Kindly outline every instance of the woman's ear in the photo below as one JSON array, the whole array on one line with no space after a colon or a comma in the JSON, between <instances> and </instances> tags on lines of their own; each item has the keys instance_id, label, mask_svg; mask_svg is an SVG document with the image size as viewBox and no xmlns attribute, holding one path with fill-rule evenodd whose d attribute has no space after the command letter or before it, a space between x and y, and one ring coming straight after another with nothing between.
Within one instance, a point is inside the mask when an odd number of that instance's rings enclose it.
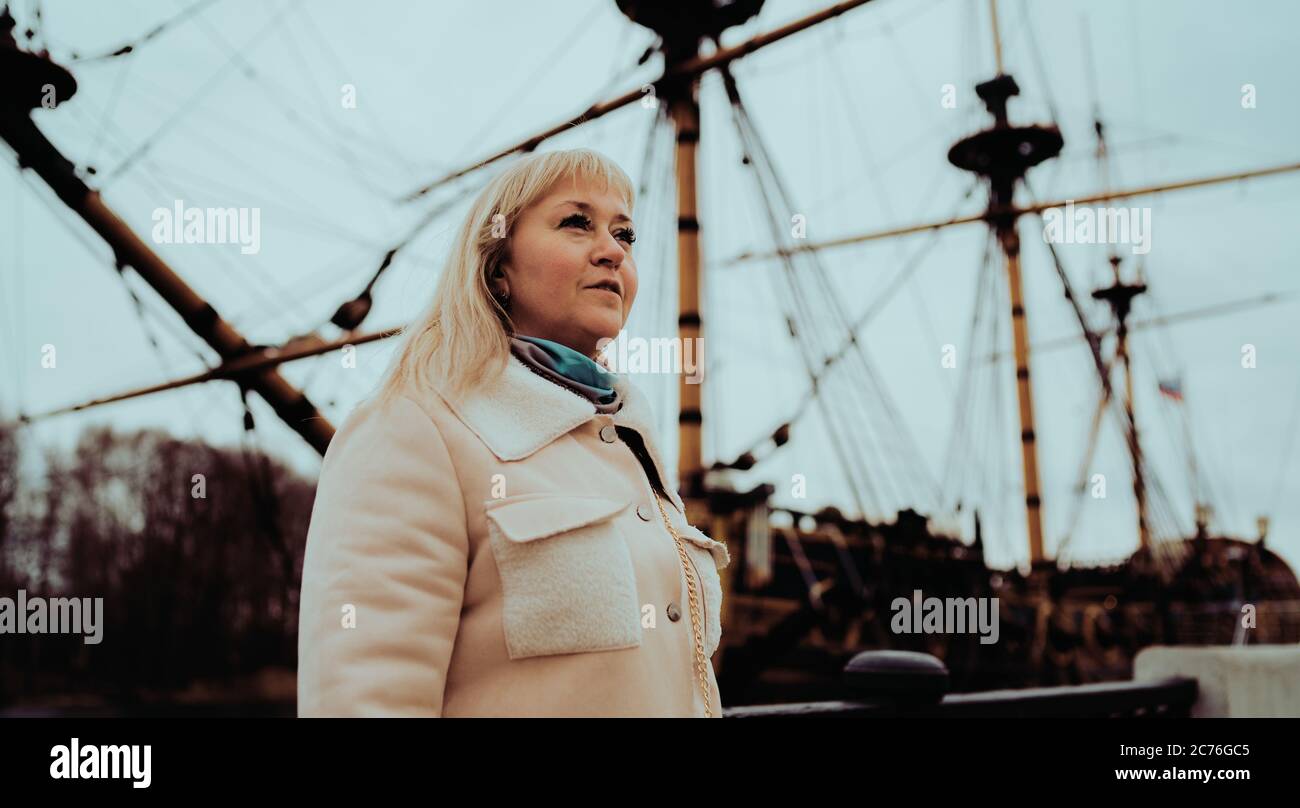
<instances>
[{"instance_id":1,"label":"woman's ear","mask_svg":"<svg viewBox=\"0 0 1300 808\"><path fill-rule=\"evenodd\" d=\"M503 307L508 303L510 294L508 280L504 266L498 266L489 275L489 287L492 295Z\"/></svg>"}]
</instances>

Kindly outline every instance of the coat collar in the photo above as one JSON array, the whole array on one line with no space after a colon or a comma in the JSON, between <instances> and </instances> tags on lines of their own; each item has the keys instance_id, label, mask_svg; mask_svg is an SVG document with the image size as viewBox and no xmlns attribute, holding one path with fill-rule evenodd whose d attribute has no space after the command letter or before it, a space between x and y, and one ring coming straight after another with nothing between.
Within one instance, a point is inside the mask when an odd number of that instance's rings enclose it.
<instances>
[{"instance_id":1,"label":"coat collar","mask_svg":"<svg viewBox=\"0 0 1300 808\"><path fill-rule=\"evenodd\" d=\"M459 419L467 425L501 461L511 461L523 459L597 416L594 405L584 397L530 371L512 352L504 370L496 379L483 385L461 399L453 399L439 388L439 393ZM684 505L670 483L654 435L654 417L648 398L623 374L615 374L613 385L622 402L621 408L611 416L614 424L632 429L639 433L673 504L684 513Z\"/></svg>"}]
</instances>

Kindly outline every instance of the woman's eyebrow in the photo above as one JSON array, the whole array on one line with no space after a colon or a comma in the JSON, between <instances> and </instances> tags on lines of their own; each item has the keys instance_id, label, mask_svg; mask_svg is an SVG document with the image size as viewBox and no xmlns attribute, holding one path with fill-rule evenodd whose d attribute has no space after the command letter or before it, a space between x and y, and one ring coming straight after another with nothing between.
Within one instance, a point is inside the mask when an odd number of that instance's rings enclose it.
<instances>
[{"instance_id":1,"label":"woman's eyebrow","mask_svg":"<svg viewBox=\"0 0 1300 808\"><path fill-rule=\"evenodd\" d=\"M595 209L588 203L576 200L566 200L556 204L555 207L561 207L565 205L572 205L585 212L591 212ZM613 222L626 222L631 223L632 219L628 216L620 213L613 217Z\"/></svg>"}]
</instances>

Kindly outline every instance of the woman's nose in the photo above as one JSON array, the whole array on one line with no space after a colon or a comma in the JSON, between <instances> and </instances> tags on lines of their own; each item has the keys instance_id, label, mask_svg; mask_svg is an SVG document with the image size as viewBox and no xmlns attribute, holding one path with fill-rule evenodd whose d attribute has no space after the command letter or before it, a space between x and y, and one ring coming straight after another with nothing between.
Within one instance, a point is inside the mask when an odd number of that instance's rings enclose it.
<instances>
[{"instance_id":1,"label":"woman's nose","mask_svg":"<svg viewBox=\"0 0 1300 808\"><path fill-rule=\"evenodd\" d=\"M593 264L609 266L616 269L620 266L625 256L625 252L621 244L612 234L605 232L603 236L599 236L593 254Z\"/></svg>"}]
</instances>

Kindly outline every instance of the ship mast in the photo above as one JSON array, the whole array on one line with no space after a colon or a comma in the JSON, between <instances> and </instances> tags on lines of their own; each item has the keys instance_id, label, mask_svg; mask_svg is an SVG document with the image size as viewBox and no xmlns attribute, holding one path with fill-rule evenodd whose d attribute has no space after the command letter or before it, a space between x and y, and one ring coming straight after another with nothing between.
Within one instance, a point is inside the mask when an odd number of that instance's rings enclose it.
<instances>
[{"instance_id":1,"label":"ship mast","mask_svg":"<svg viewBox=\"0 0 1300 808\"><path fill-rule=\"evenodd\" d=\"M1092 291L1092 297L1110 304L1116 320L1116 358L1123 364L1124 378L1124 398L1123 403L1127 423L1132 426L1127 431L1133 469L1133 489L1137 505L1138 526L1141 548L1147 548L1150 544L1150 534L1147 516L1146 488L1137 423L1134 412L1134 403L1131 361L1128 350L1128 328L1127 321L1133 298L1146 291L1147 286L1139 281L1131 284L1123 282L1120 270L1121 258L1113 253L1109 259L1113 273L1113 285Z\"/></svg>"},{"instance_id":2,"label":"ship mast","mask_svg":"<svg viewBox=\"0 0 1300 808\"><path fill-rule=\"evenodd\" d=\"M997 24L996 0L990 0L997 76L975 88L994 120L993 126L959 141L949 150L948 159L953 165L980 175L989 185L989 203L986 215L1004 256L1009 288L1021 433L1021 448L1026 514L1031 566L1045 561L1032 385L1030 375L1027 322L1020 262L1020 244L1014 200L1015 184L1023 179L1028 169L1059 154L1063 145L1063 138L1055 126L1014 126L1009 123L1006 106L1009 98L1020 93L1014 78L1003 72Z\"/></svg>"},{"instance_id":3,"label":"ship mast","mask_svg":"<svg viewBox=\"0 0 1300 808\"><path fill-rule=\"evenodd\" d=\"M1123 401L1125 430L1132 468L1132 482L1136 505L1140 548L1150 548L1150 534L1145 476L1138 424L1135 415L1133 377L1128 341L1128 317L1131 312L1133 299L1147 290L1138 268L1138 281L1131 284L1123 282L1121 271L1122 259L1113 245L1109 258L1113 278L1110 286L1092 291L1092 297L1097 300L1104 300L1109 304L1116 322L1116 359L1122 363L1124 375L1124 397ZM1094 129L1096 136L1096 155L1105 191L1112 191L1109 154L1096 86L1095 65L1089 57L1089 75L1092 85ZM1086 24L1084 28L1085 52L1090 58L1092 52ZM1102 406L1111 391L1110 385L1104 385Z\"/></svg>"},{"instance_id":4,"label":"ship mast","mask_svg":"<svg viewBox=\"0 0 1300 808\"><path fill-rule=\"evenodd\" d=\"M675 166L677 198L678 310L678 332L683 360L690 356L701 362L703 355L699 350L688 351L686 346L699 344L704 329L700 312L700 227L697 204L696 163L700 131L699 126L698 77L692 77L671 88L669 113L676 139ZM678 480L688 518L702 519L704 514L699 512L703 497L703 481L701 385L700 369L682 367L679 377L679 429Z\"/></svg>"},{"instance_id":5,"label":"ship mast","mask_svg":"<svg viewBox=\"0 0 1300 808\"><path fill-rule=\"evenodd\" d=\"M688 350L686 346L699 346L703 331L700 302L702 276L700 270L700 222L698 217L696 160L700 136L699 73L665 77L656 86L660 98L665 102L675 137L675 177L677 209L678 303L678 334L683 362L690 356L702 362L703 350ZM700 56L700 43L708 38L716 44L723 29L743 23L760 12L764 0L744 0L727 5L716 4L709 0L696 0L685 7L668 9L658 3L639 0L618 0L617 5L629 19L658 33L666 65L680 65ZM701 368L682 368L679 377L679 425L678 481L688 520L701 523L709 517L704 486L702 391Z\"/></svg>"}]
</instances>

